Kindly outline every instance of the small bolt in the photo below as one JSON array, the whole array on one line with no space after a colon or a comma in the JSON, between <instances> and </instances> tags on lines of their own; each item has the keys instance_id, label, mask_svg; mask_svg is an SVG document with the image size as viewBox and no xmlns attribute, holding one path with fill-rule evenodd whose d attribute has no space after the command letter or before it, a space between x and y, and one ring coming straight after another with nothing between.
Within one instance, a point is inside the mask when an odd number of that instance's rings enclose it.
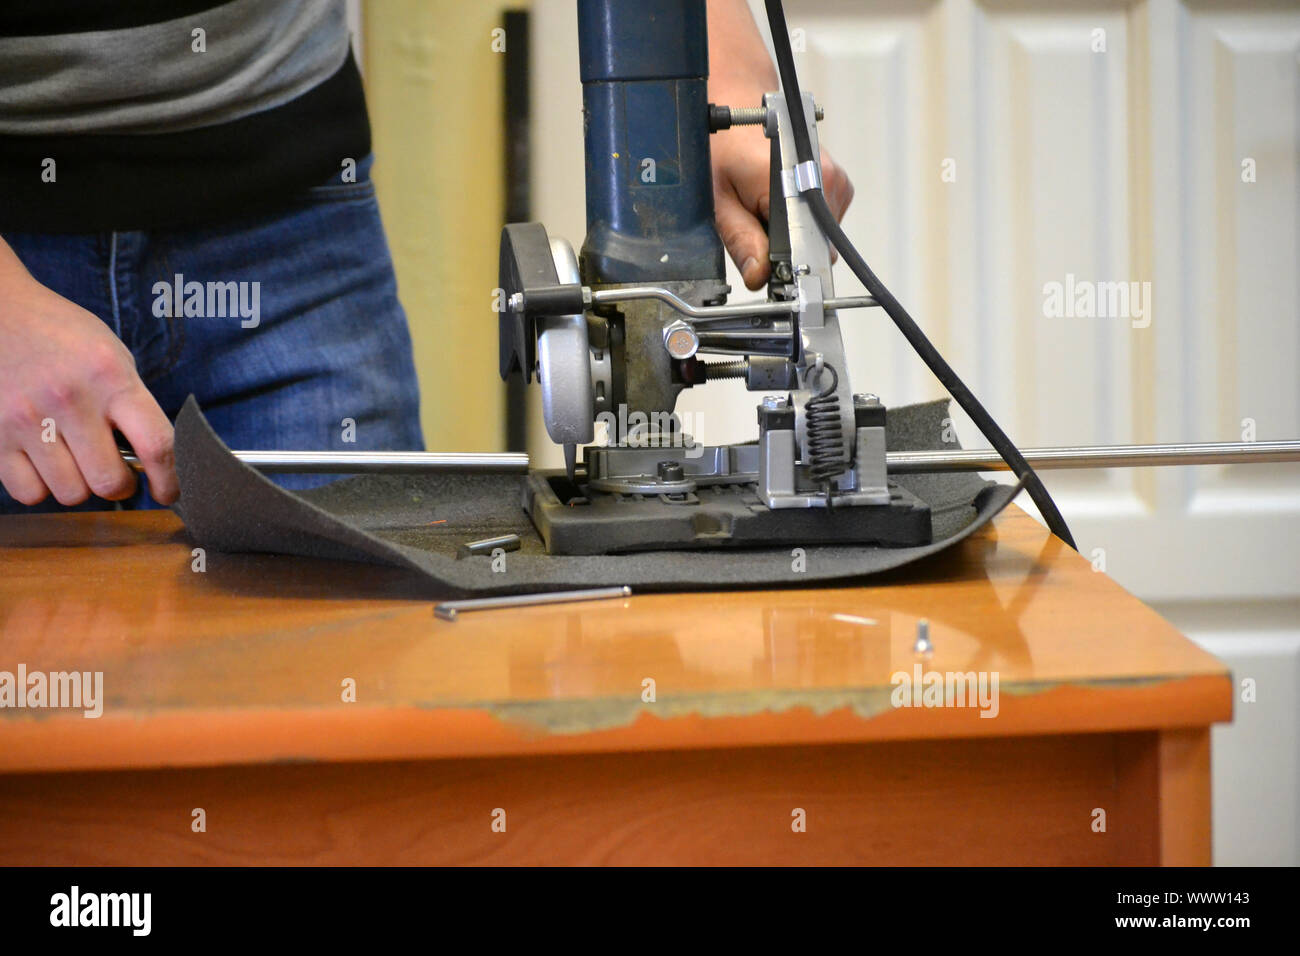
<instances>
[{"instance_id":1,"label":"small bolt","mask_svg":"<svg viewBox=\"0 0 1300 956\"><path fill-rule=\"evenodd\" d=\"M810 265L804 264L794 266L794 274L799 276L811 274L812 270Z\"/></svg>"},{"instance_id":2,"label":"small bolt","mask_svg":"<svg viewBox=\"0 0 1300 956\"><path fill-rule=\"evenodd\" d=\"M775 264L775 271L777 279L782 282L789 282L792 278L792 270L789 262L781 261Z\"/></svg>"},{"instance_id":3,"label":"small bolt","mask_svg":"<svg viewBox=\"0 0 1300 956\"><path fill-rule=\"evenodd\" d=\"M516 292L509 297L508 302L508 307L510 311L517 312L523 311L524 307L524 296L522 292Z\"/></svg>"},{"instance_id":4,"label":"small bolt","mask_svg":"<svg viewBox=\"0 0 1300 956\"><path fill-rule=\"evenodd\" d=\"M787 400L785 396L767 395L762 400L763 408L769 410L780 410L787 407Z\"/></svg>"},{"instance_id":5,"label":"small bolt","mask_svg":"<svg viewBox=\"0 0 1300 956\"><path fill-rule=\"evenodd\" d=\"M684 467L678 462L669 460L665 460L658 463L657 469L658 473L658 477L661 482L669 483L680 482L684 480Z\"/></svg>"},{"instance_id":6,"label":"small bolt","mask_svg":"<svg viewBox=\"0 0 1300 956\"><path fill-rule=\"evenodd\" d=\"M681 320L676 320L665 327L663 335L665 347L671 357L681 360L687 359L694 356L699 347L699 336L691 325Z\"/></svg>"},{"instance_id":7,"label":"small bolt","mask_svg":"<svg viewBox=\"0 0 1300 956\"><path fill-rule=\"evenodd\" d=\"M914 652L919 655L930 655L934 650L929 634L929 623L927 619L920 619L917 624L917 635L914 647Z\"/></svg>"},{"instance_id":8,"label":"small bolt","mask_svg":"<svg viewBox=\"0 0 1300 956\"><path fill-rule=\"evenodd\" d=\"M879 398L876 394L870 393L858 393L853 396L854 403L866 405L879 404Z\"/></svg>"}]
</instances>

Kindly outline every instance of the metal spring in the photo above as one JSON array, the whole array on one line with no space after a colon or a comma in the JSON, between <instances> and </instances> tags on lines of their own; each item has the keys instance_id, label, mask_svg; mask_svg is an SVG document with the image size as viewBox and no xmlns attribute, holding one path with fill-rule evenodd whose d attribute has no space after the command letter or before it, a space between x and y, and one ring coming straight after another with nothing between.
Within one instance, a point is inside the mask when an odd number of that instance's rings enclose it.
<instances>
[{"instance_id":1,"label":"metal spring","mask_svg":"<svg viewBox=\"0 0 1300 956\"><path fill-rule=\"evenodd\" d=\"M830 373L830 385L805 403L807 445L805 458L812 478L822 484L828 505L831 501L834 480L844 473L848 464L844 457L845 448L839 398L836 393L838 386L838 374L831 365L822 365L823 370Z\"/></svg>"}]
</instances>

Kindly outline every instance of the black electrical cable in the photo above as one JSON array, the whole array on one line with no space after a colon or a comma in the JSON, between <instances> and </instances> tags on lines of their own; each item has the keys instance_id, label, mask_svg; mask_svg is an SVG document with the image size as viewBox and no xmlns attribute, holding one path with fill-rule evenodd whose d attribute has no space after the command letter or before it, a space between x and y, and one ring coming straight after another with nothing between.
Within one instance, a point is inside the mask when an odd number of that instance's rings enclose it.
<instances>
[{"instance_id":1,"label":"black electrical cable","mask_svg":"<svg viewBox=\"0 0 1300 956\"><path fill-rule=\"evenodd\" d=\"M932 344L909 314L877 277L844 233L827 203L821 187L802 192L822 230L850 268L890 317L926 365L967 414L1025 487L1052 532L1071 547L1077 549L1067 524L1041 480L1014 444ZM791 120L798 159L801 163L815 160L812 149L781 0L764 0L782 84Z\"/></svg>"}]
</instances>

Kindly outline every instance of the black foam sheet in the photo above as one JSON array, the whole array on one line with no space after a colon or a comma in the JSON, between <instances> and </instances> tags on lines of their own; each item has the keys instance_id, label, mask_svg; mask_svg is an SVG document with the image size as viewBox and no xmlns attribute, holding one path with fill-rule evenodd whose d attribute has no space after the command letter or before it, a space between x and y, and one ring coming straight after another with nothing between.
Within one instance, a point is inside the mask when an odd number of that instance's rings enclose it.
<instances>
[{"instance_id":1,"label":"black foam sheet","mask_svg":"<svg viewBox=\"0 0 1300 956\"><path fill-rule=\"evenodd\" d=\"M274 553L390 565L418 572L433 597L462 597L624 585L640 590L675 591L851 583L880 572L895 569L946 549L986 525L1021 489L986 481L972 473L900 476L897 481L931 506L934 541L929 545L905 548L803 544L805 571L794 571L791 547L697 551L662 551L610 556L549 556L522 505L521 475L361 475L305 492L288 492L234 457L217 436L191 396L176 420L175 449L181 496L176 508L197 544L215 551ZM919 450L959 447L939 442L949 415L947 400L889 409L887 427L890 450ZM522 550L507 554L504 572L493 571L490 556L459 558L456 551L463 542L511 533L521 536Z\"/></svg>"}]
</instances>

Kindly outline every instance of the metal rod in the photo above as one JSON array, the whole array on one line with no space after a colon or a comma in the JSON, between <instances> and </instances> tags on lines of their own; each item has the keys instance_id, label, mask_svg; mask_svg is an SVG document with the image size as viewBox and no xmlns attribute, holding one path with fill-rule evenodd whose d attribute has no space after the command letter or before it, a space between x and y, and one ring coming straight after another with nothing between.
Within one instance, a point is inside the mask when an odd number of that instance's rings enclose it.
<instances>
[{"instance_id":1,"label":"metal rod","mask_svg":"<svg viewBox=\"0 0 1300 956\"><path fill-rule=\"evenodd\" d=\"M1300 441L1261 441L1230 443L1188 443L1111 446L1087 446L1021 449L1025 458L1036 470L1238 464L1300 461ZM1006 471L1011 469L994 450L987 449L972 450L891 452L887 454L887 471L898 474L973 471Z\"/></svg>"},{"instance_id":2,"label":"metal rod","mask_svg":"<svg viewBox=\"0 0 1300 956\"><path fill-rule=\"evenodd\" d=\"M1023 456L1036 470L1300 462L1300 440L1227 443L1188 443L1145 445L1052 447L1022 449ZM233 451L235 458L261 471L271 473L332 473L336 474L450 472L497 473L527 473L530 458L524 453L462 454L416 452L377 452ZM1010 469L995 452L989 449L966 450L906 451L887 453L888 472L901 474L973 471L1004 471ZM123 453L126 463L137 470L142 469L135 455Z\"/></svg>"},{"instance_id":3,"label":"metal rod","mask_svg":"<svg viewBox=\"0 0 1300 956\"><path fill-rule=\"evenodd\" d=\"M434 607L434 614L442 620L455 621L460 613L471 611L608 599L631 596L632 590L628 585L593 589L525 594L441 602Z\"/></svg>"},{"instance_id":4,"label":"metal rod","mask_svg":"<svg viewBox=\"0 0 1300 956\"><path fill-rule=\"evenodd\" d=\"M759 340L772 339L791 339L793 330L787 329L781 330L743 329L735 330L701 330L698 335L701 341L725 340L729 341L751 339Z\"/></svg>"},{"instance_id":5,"label":"metal rod","mask_svg":"<svg viewBox=\"0 0 1300 956\"><path fill-rule=\"evenodd\" d=\"M233 455L242 462L266 473L323 473L336 474L429 472L436 473L526 473L529 466L528 454L521 453L462 453L326 451L232 451ZM138 457L131 453L123 452L123 459L133 470L143 470Z\"/></svg>"},{"instance_id":6,"label":"metal rod","mask_svg":"<svg viewBox=\"0 0 1300 956\"><path fill-rule=\"evenodd\" d=\"M522 545L522 540L518 534L511 533L504 535L472 541L460 545L457 552L458 559L478 555L485 555L490 556L499 549L505 552L512 552L520 550Z\"/></svg>"},{"instance_id":7,"label":"metal rod","mask_svg":"<svg viewBox=\"0 0 1300 956\"><path fill-rule=\"evenodd\" d=\"M872 308L880 306L878 302L873 296L841 296L824 300L823 305L825 309L833 310L859 308Z\"/></svg>"},{"instance_id":8,"label":"metal rod","mask_svg":"<svg viewBox=\"0 0 1300 956\"><path fill-rule=\"evenodd\" d=\"M623 288L592 290L590 294L592 304L602 304L651 299L661 301L680 313L694 319L697 323L758 316L788 316L798 310L798 301L759 301L718 306L696 306L683 299L668 288L659 286L632 286ZM870 296L851 296L827 299L822 303L826 310L875 307L879 304Z\"/></svg>"},{"instance_id":9,"label":"metal rod","mask_svg":"<svg viewBox=\"0 0 1300 956\"><path fill-rule=\"evenodd\" d=\"M710 344L702 340L698 352L703 353L781 358L790 356L788 347L769 347L765 350L746 346L732 346L716 344Z\"/></svg>"}]
</instances>

